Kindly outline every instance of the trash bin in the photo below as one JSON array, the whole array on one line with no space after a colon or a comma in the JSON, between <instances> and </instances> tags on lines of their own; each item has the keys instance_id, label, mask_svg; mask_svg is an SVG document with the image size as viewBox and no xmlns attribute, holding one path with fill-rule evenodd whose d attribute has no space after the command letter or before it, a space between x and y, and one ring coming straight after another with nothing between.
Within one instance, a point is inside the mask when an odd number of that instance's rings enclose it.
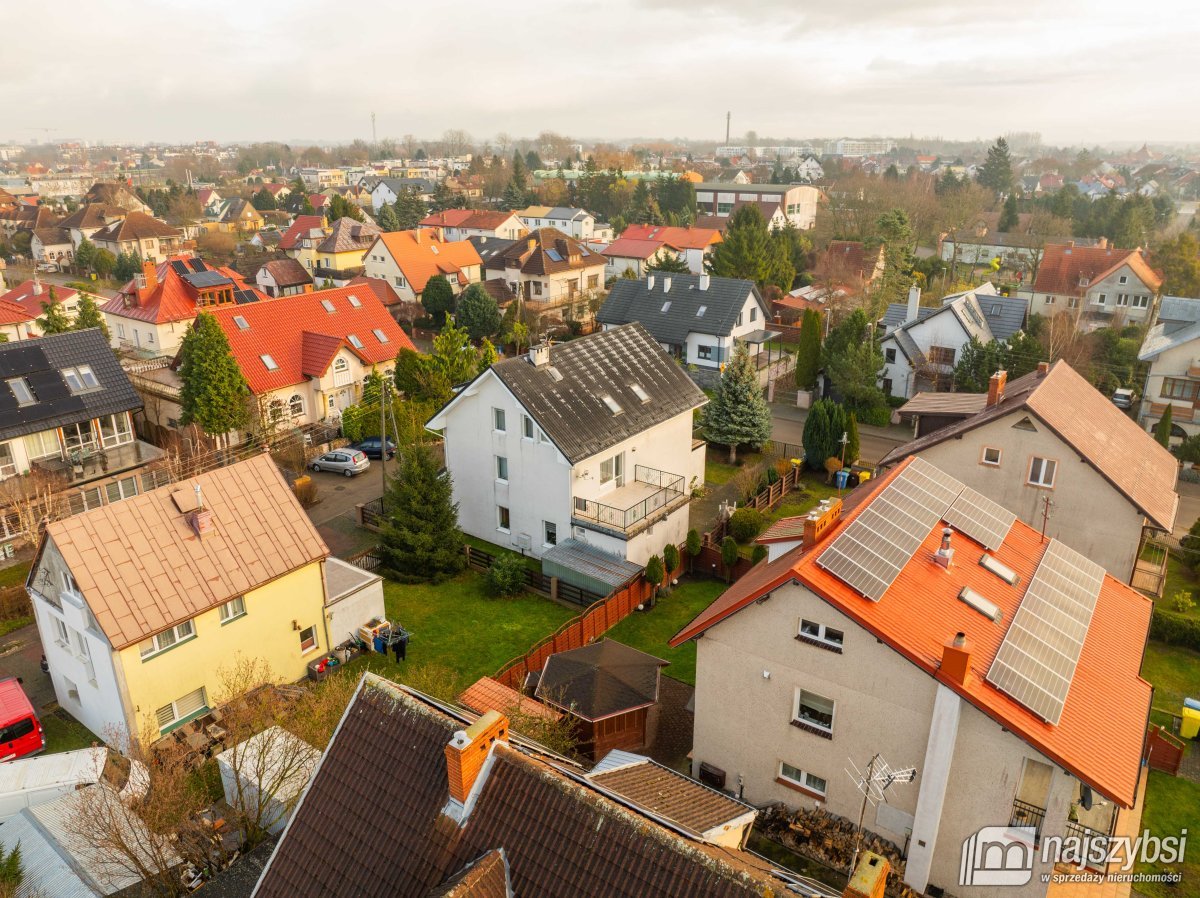
<instances>
[{"instance_id":1,"label":"trash bin","mask_svg":"<svg viewBox=\"0 0 1200 898\"><path fill-rule=\"evenodd\" d=\"M1180 730L1180 737L1184 739L1195 739L1200 732L1200 710L1184 706L1182 710L1182 718Z\"/></svg>"},{"instance_id":2,"label":"trash bin","mask_svg":"<svg viewBox=\"0 0 1200 898\"><path fill-rule=\"evenodd\" d=\"M846 469L835 472L835 486L839 489L845 489L848 484L849 473Z\"/></svg>"}]
</instances>

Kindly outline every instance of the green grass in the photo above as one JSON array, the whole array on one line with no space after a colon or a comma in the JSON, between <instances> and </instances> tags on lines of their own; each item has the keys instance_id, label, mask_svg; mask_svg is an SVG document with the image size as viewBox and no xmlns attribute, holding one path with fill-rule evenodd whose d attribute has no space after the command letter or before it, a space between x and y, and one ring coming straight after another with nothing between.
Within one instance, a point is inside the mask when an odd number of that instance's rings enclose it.
<instances>
[{"instance_id":1,"label":"green grass","mask_svg":"<svg viewBox=\"0 0 1200 898\"><path fill-rule=\"evenodd\" d=\"M26 561L22 561L0 569L0 588L23 585L28 575L30 568L30 562Z\"/></svg>"},{"instance_id":2,"label":"green grass","mask_svg":"<svg viewBox=\"0 0 1200 898\"><path fill-rule=\"evenodd\" d=\"M1200 591L1200 582L1192 571L1187 567L1174 555L1168 555L1165 581L1162 596L1158 603L1163 610L1173 613L1195 618L1200 617L1200 600L1197 595ZM1176 595L1181 592L1190 595L1195 603L1190 611L1182 612L1175 608L1174 601Z\"/></svg>"},{"instance_id":3,"label":"green grass","mask_svg":"<svg viewBox=\"0 0 1200 898\"><path fill-rule=\"evenodd\" d=\"M677 648L668 647L667 641L701 612L727 588L723 581L703 579L685 580L667 596L660 597L658 603L652 610L642 613L635 612L607 632L608 637L671 662L663 674L694 686L696 670L696 647L694 642L688 642Z\"/></svg>"},{"instance_id":4,"label":"green grass","mask_svg":"<svg viewBox=\"0 0 1200 898\"><path fill-rule=\"evenodd\" d=\"M69 715L66 711L60 709L54 712L48 712L40 716L45 732L46 745L44 750L45 754L58 753L91 747L93 743L101 743L101 740L82 724Z\"/></svg>"},{"instance_id":5,"label":"green grass","mask_svg":"<svg viewBox=\"0 0 1200 898\"><path fill-rule=\"evenodd\" d=\"M385 605L389 619L399 623L413 634L406 664L436 664L452 669L466 686L482 676L495 674L506 662L522 654L573 616L574 612L547 599L528 593L504 600L487 596L483 574L468 570L454 579L438 585L411 585L385 581Z\"/></svg>"},{"instance_id":6,"label":"green grass","mask_svg":"<svg viewBox=\"0 0 1200 898\"><path fill-rule=\"evenodd\" d=\"M1152 713L1152 722L1166 726L1170 724L1169 714L1179 714L1184 697L1200 697L1200 654L1187 648L1151 641L1147 643L1141 675L1155 687L1154 707L1161 710Z\"/></svg>"},{"instance_id":7,"label":"green grass","mask_svg":"<svg viewBox=\"0 0 1200 898\"><path fill-rule=\"evenodd\" d=\"M505 552L511 552L515 554L519 554L518 550L498 545L464 533L464 541L473 547L493 555L498 555ZM541 571L540 561L532 556L525 556L525 560L526 566L532 570Z\"/></svg>"},{"instance_id":8,"label":"green grass","mask_svg":"<svg viewBox=\"0 0 1200 898\"><path fill-rule=\"evenodd\" d=\"M1184 828L1194 829L1200 817L1200 784L1156 771L1149 771L1141 829L1148 829L1153 837L1178 836ZM1149 898L1165 898L1194 893L1200 880L1200 853L1188 851L1183 862L1171 865L1160 863L1134 865L1135 872L1150 873L1179 872L1183 877L1179 884L1144 882L1136 884L1136 892Z\"/></svg>"},{"instance_id":9,"label":"green grass","mask_svg":"<svg viewBox=\"0 0 1200 898\"><path fill-rule=\"evenodd\" d=\"M6 636L14 631L33 623L35 619L31 616L24 616L6 620L0 620L0 637Z\"/></svg>"}]
</instances>

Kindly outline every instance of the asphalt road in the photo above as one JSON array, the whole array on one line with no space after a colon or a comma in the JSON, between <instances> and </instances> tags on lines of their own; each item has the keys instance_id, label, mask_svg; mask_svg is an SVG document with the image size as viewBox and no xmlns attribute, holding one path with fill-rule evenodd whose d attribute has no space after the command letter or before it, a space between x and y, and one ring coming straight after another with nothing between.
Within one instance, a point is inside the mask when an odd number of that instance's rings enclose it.
<instances>
[{"instance_id":1,"label":"asphalt road","mask_svg":"<svg viewBox=\"0 0 1200 898\"><path fill-rule=\"evenodd\" d=\"M306 471L316 484L320 501L309 510L310 519L318 526L344 515L352 516L356 505L376 499L383 494L383 487L380 460L372 460L368 470L349 479L340 473ZM398 462L394 459L387 463L389 475L394 474Z\"/></svg>"}]
</instances>

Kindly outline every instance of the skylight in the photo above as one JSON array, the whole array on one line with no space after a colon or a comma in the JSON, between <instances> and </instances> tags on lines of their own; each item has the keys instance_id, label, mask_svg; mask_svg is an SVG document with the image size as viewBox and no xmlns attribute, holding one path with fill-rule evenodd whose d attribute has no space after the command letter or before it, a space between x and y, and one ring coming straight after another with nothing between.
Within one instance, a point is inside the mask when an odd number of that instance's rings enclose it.
<instances>
[{"instance_id":1,"label":"skylight","mask_svg":"<svg viewBox=\"0 0 1200 898\"><path fill-rule=\"evenodd\" d=\"M242 316L239 315L232 318L235 324L239 329L244 330L249 329L249 325L246 319Z\"/></svg>"},{"instance_id":2,"label":"skylight","mask_svg":"<svg viewBox=\"0 0 1200 898\"><path fill-rule=\"evenodd\" d=\"M661 312L664 313L668 312L671 306L671 301L668 300L662 305Z\"/></svg>"},{"instance_id":3,"label":"skylight","mask_svg":"<svg viewBox=\"0 0 1200 898\"><path fill-rule=\"evenodd\" d=\"M326 299L321 302L322 306L327 312L331 313L335 312L335 307L330 300Z\"/></svg>"},{"instance_id":4,"label":"skylight","mask_svg":"<svg viewBox=\"0 0 1200 898\"><path fill-rule=\"evenodd\" d=\"M90 366L81 365L73 367L62 369L61 373L71 393L78 393L88 390L97 389L100 385Z\"/></svg>"},{"instance_id":5,"label":"skylight","mask_svg":"<svg viewBox=\"0 0 1200 898\"><path fill-rule=\"evenodd\" d=\"M649 396L641 386L640 384L634 383L629 385L632 391L643 404L651 400Z\"/></svg>"},{"instance_id":6,"label":"skylight","mask_svg":"<svg viewBox=\"0 0 1200 898\"><path fill-rule=\"evenodd\" d=\"M363 343L357 335L353 334L349 334L347 338L354 348L363 349Z\"/></svg>"},{"instance_id":7,"label":"skylight","mask_svg":"<svg viewBox=\"0 0 1200 898\"><path fill-rule=\"evenodd\" d=\"M390 341L386 334L380 329L376 328L372 332L379 342L385 344L390 342Z\"/></svg>"},{"instance_id":8,"label":"skylight","mask_svg":"<svg viewBox=\"0 0 1200 898\"><path fill-rule=\"evenodd\" d=\"M273 371L278 369L278 365L271 355L267 354L263 354L259 357L268 371Z\"/></svg>"},{"instance_id":9,"label":"skylight","mask_svg":"<svg viewBox=\"0 0 1200 898\"><path fill-rule=\"evenodd\" d=\"M547 369L548 373L554 381L559 382L563 379L561 372L555 366L548 366Z\"/></svg>"},{"instance_id":10,"label":"skylight","mask_svg":"<svg viewBox=\"0 0 1200 898\"><path fill-rule=\"evenodd\" d=\"M36 399L24 376L8 380L7 382L17 400L19 406L24 406L34 403Z\"/></svg>"},{"instance_id":11,"label":"skylight","mask_svg":"<svg viewBox=\"0 0 1200 898\"><path fill-rule=\"evenodd\" d=\"M603 402L613 415L620 415L623 411L620 405L616 402L612 396L605 394L607 395L600 396Z\"/></svg>"},{"instance_id":12,"label":"skylight","mask_svg":"<svg viewBox=\"0 0 1200 898\"><path fill-rule=\"evenodd\" d=\"M969 587L964 586L957 597L963 602L993 622L998 621L1002 616L1001 608Z\"/></svg>"},{"instance_id":13,"label":"skylight","mask_svg":"<svg viewBox=\"0 0 1200 898\"><path fill-rule=\"evenodd\" d=\"M700 305L696 313L696 317L703 317L707 310L707 305Z\"/></svg>"},{"instance_id":14,"label":"skylight","mask_svg":"<svg viewBox=\"0 0 1200 898\"><path fill-rule=\"evenodd\" d=\"M1010 585L1016 585L1019 579L1018 575L1012 569L1000 562L991 555L984 552L979 561L980 565Z\"/></svg>"},{"instance_id":15,"label":"skylight","mask_svg":"<svg viewBox=\"0 0 1200 898\"><path fill-rule=\"evenodd\" d=\"M355 295L349 295L348 300L351 306L357 308L361 307L362 303Z\"/></svg>"}]
</instances>

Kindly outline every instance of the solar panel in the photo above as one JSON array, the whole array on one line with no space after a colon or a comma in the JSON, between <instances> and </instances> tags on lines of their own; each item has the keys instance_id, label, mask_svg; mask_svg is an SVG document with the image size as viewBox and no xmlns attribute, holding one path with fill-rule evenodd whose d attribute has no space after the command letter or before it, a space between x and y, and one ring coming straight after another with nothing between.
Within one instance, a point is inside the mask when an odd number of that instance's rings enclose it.
<instances>
[{"instance_id":1,"label":"solar panel","mask_svg":"<svg viewBox=\"0 0 1200 898\"><path fill-rule=\"evenodd\" d=\"M242 304L253 303L259 301L259 296L252 289L239 289L234 291L234 299L236 304Z\"/></svg>"},{"instance_id":2,"label":"solar panel","mask_svg":"<svg viewBox=\"0 0 1200 898\"><path fill-rule=\"evenodd\" d=\"M1056 540L1051 540L986 676L986 680L1049 723L1058 725L1103 582L1104 569Z\"/></svg>"},{"instance_id":3,"label":"solar panel","mask_svg":"<svg viewBox=\"0 0 1200 898\"><path fill-rule=\"evenodd\" d=\"M189 274L189 270L185 263L181 260L173 260L169 264L177 274L181 276Z\"/></svg>"},{"instance_id":4,"label":"solar panel","mask_svg":"<svg viewBox=\"0 0 1200 898\"><path fill-rule=\"evenodd\" d=\"M193 271L198 272L204 271L208 269L204 261L199 258L193 258L189 260L189 264Z\"/></svg>"},{"instance_id":5,"label":"solar panel","mask_svg":"<svg viewBox=\"0 0 1200 898\"><path fill-rule=\"evenodd\" d=\"M201 288L225 285L233 283L231 279L217 271L209 270L187 273L185 269L185 272L181 272L183 279L196 288Z\"/></svg>"},{"instance_id":6,"label":"solar panel","mask_svg":"<svg viewBox=\"0 0 1200 898\"><path fill-rule=\"evenodd\" d=\"M971 488L965 487L946 513L943 519L950 525L985 547L994 550L1001 546L1016 518L1014 514Z\"/></svg>"}]
</instances>

